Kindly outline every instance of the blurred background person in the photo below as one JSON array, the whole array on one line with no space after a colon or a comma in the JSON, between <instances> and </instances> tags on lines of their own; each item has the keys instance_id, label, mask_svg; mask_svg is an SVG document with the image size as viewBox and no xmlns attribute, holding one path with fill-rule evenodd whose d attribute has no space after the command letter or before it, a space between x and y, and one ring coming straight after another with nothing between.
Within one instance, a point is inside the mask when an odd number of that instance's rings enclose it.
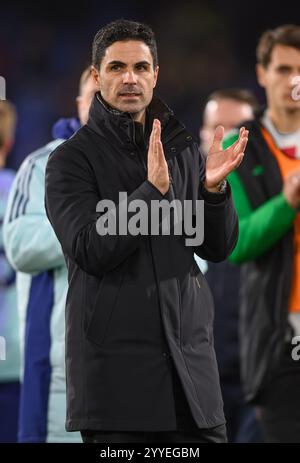
<instances>
[{"instance_id":1,"label":"blurred background person","mask_svg":"<svg viewBox=\"0 0 300 463\"><path fill-rule=\"evenodd\" d=\"M240 375L240 352L238 332L239 314L240 268L236 265L225 261L218 264L207 262L207 268L206 277L211 289L214 299L215 307L214 330L214 340L219 370L228 437L228 441L237 443L244 442L261 442L261 432L255 416L255 409L246 403L243 394ZM216 127L221 124L225 129L225 136L234 128L243 122L254 118L254 113L258 104L253 93L245 89L233 88L215 91L208 97L203 116L203 124L199 132L202 151L206 155L211 145Z\"/></svg>"},{"instance_id":2,"label":"blurred background person","mask_svg":"<svg viewBox=\"0 0 300 463\"><path fill-rule=\"evenodd\" d=\"M44 205L44 180L46 163L51 152L66 139L70 137L81 125L87 123L89 107L96 89L88 67L83 73L80 80L79 95L76 100L79 118L61 119L55 124L53 131L54 140L27 157L21 166L13 183L9 198L4 224L4 238L6 251L10 262L17 271L17 281L22 339L22 381L19 426L19 442L81 442L80 434L76 433L69 433L65 431L66 406L64 321L67 286L67 271L61 247L46 216Z\"/></svg>"},{"instance_id":3,"label":"blurred background person","mask_svg":"<svg viewBox=\"0 0 300 463\"><path fill-rule=\"evenodd\" d=\"M3 246L3 232L2 227L8 196L15 174L12 170L5 168L7 156L11 150L14 142L16 122L16 111L14 106L8 101L0 101L0 335L5 339L6 353L6 360L0 360L0 442L17 442L18 409L19 405L20 375L20 356L19 333L17 303L15 283L15 272L8 262L6 258Z\"/></svg>"},{"instance_id":4,"label":"blurred background person","mask_svg":"<svg viewBox=\"0 0 300 463\"><path fill-rule=\"evenodd\" d=\"M300 116L299 90L295 86L300 74L300 25L284 25L263 33L257 47L257 79L266 92L267 105L253 120L244 124L250 132L243 164L228 177L230 182L239 219L239 240L230 258L234 262L243 264L241 274L241 364L244 388L247 401L259 405L266 442L300 442L300 364L292 358L292 337L300 334ZM233 135L226 140L228 147L237 137Z\"/></svg>"},{"instance_id":5,"label":"blurred background person","mask_svg":"<svg viewBox=\"0 0 300 463\"><path fill-rule=\"evenodd\" d=\"M213 91L208 97L204 109L202 126L199 131L200 141L200 145L202 152L206 155L211 145L216 127L219 125L223 126L225 131L224 134L225 137L235 128L245 121L253 119L255 110L257 109L258 103L256 97L250 90L238 88L229 88Z\"/></svg>"}]
</instances>

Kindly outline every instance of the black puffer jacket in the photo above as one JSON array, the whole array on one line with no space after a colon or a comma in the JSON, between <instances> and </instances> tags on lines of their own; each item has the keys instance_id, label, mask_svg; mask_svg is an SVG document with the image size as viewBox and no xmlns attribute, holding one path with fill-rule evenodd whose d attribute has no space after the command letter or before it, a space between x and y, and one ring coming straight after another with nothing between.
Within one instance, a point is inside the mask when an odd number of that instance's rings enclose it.
<instances>
[{"instance_id":1,"label":"black puffer jacket","mask_svg":"<svg viewBox=\"0 0 300 463\"><path fill-rule=\"evenodd\" d=\"M230 187L224 195L205 194L205 241L199 248L187 247L183 236L98 236L95 224L99 214L95 212L98 201L104 198L118 202L119 191L128 192L128 202L141 198L149 204L152 200L164 198L159 191L146 180L147 136L145 144L137 132L138 127L127 113L119 113L106 107L97 94L91 108L89 122L50 156L46 172L46 203L47 213L64 251L69 273L69 287L66 312L67 430L134 430L155 431L176 429L176 422L170 361L174 362L193 415L199 427L211 427L224 423L221 395L213 342L213 304L209 289L193 258L194 250L203 258L215 261L224 260L234 247L238 232L237 219L231 198ZM195 142L164 104L154 98L147 110L147 125L151 127L154 116L162 122L162 140L172 180L167 197L194 200L203 198L202 182L204 174L204 164Z\"/></svg>"}]
</instances>

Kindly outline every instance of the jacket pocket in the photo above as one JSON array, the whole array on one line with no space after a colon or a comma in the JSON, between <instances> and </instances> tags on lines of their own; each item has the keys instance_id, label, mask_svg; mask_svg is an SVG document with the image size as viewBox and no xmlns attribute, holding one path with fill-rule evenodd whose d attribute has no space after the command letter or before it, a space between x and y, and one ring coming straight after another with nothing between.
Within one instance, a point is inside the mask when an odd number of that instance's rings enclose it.
<instances>
[{"instance_id":1,"label":"jacket pocket","mask_svg":"<svg viewBox=\"0 0 300 463\"><path fill-rule=\"evenodd\" d=\"M123 281L125 273L114 275L104 276L97 292L91 318L88 324L86 335L89 340L100 346L103 345L108 327L115 307L117 303L118 297Z\"/></svg>"}]
</instances>

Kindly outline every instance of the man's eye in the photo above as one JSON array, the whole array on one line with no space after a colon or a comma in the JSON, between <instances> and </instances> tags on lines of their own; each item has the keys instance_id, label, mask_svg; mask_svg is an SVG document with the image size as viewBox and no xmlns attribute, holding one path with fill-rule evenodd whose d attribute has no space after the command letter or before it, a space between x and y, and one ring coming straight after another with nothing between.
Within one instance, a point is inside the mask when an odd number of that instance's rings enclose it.
<instances>
[{"instance_id":1,"label":"man's eye","mask_svg":"<svg viewBox=\"0 0 300 463\"><path fill-rule=\"evenodd\" d=\"M287 74L292 70L288 67L282 66L283 67L280 67L276 70L281 74Z\"/></svg>"},{"instance_id":2,"label":"man's eye","mask_svg":"<svg viewBox=\"0 0 300 463\"><path fill-rule=\"evenodd\" d=\"M136 68L138 70L147 70L147 65L143 64L139 65L137 65Z\"/></svg>"},{"instance_id":3,"label":"man's eye","mask_svg":"<svg viewBox=\"0 0 300 463\"><path fill-rule=\"evenodd\" d=\"M120 65L114 65L112 66L111 67L112 72L113 71L117 71L120 70Z\"/></svg>"}]
</instances>

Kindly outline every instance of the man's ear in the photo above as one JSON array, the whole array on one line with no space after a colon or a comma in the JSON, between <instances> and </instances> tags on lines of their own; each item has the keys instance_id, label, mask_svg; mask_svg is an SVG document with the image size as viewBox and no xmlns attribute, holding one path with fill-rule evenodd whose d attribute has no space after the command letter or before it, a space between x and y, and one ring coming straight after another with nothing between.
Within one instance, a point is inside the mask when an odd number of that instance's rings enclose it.
<instances>
[{"instance_id":1,"label":"man's ear","mask_svg":"<svg viewBox=\"0 0 300 463\"><path fill-rule=\"evenodd\" d=\"M78 108L79 108L82 97L81 96L77 96L76 99L76 103L77 111L78 113Z\"/></svg>"},{"instance_id":2,"label":"man's ear","mask_svg":"<svg viewBox=\"0 0 300 463\"><path fill-rule=\"evenodd\" d=\"M266 75L267 69L260 64L257 64L256 67L256 73L258 82L264 89L266 85Z\"/></svg>"},{"instance_id":3,"label":"man's ear","mask_svg":"<svg viewBox=\"0 0 300 463\"><path fill-rule=\"evenodd\" d=\"M93 65L91 67L91 74L97 86L98 90L100 90L100 77L98 69Z\"/></svg>"},{"instance_id":4,"label":"man's ear","mask_svg":"<svg viewBox=\"0 0 300 463\"><path fill-rule=\"evenodd\" d=\"M156 66L154 70L154 83L153 88L155 88L157 82L159 70L159 66Z\"/></svg>"}]
</instances>

